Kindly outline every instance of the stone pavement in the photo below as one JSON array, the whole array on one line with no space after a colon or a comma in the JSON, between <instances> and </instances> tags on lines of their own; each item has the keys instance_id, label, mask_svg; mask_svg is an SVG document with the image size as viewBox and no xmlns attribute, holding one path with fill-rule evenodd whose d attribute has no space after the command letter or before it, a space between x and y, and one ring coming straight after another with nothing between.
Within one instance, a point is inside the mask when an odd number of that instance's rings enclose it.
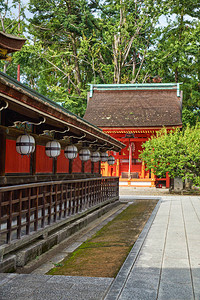
<instances>
[{"instance_id":1,"label":"stone pavement","mask_svg":"<svg viewBox=\"0 0 200 300\"><path fill-rule=\"evenodd\" d=\"M152 215L139 238L132 249L128 257L107 293L106 300L144 300L148 299L153 300L181 300L200 299L200 197L178 196L163 196L160 205L155 217Z\"/></svg>"},{"instance_id":2,"label":"stone pavement","mask_svg":"<svg viewBox=\"0 0 200 300\"><path fill-rule=\"evenodd\" d=\"M110 300L145 300L149 299L154 300L189 300L191 299L200 300L200 197L192 196L168 196L161 194L160 201L149 220L122 267L115 279L109 278L98 278L42 275L31 274L29 275L5 274L0 274L0 300L21 299L26 300L38 300L42 299L55 300L73 300L77 299ZM131 194L121 197L122 200L132 201L133 199L152 198L148 195L143 197Z\"/></svg>"}]
</instances>

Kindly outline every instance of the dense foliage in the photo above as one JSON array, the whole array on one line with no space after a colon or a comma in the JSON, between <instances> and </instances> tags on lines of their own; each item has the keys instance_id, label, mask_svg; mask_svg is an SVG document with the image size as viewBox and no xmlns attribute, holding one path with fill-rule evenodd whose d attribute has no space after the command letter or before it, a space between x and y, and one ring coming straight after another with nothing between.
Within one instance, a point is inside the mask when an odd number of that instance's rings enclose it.
<instances>
[{"instance_id":1,"label":"dense foliage","mask_svg":"<svg viewBox=\"0 0 200 300\"><path fill-rule=\"evenodd\" d=\"M113 1L107 0L102 1L96 0L31 0L27 8L29 13L25 15L25 8L22 4L24 0L0 0L0 7L1 31L27 36L27 41L21 52L13 54L13 63L0 62L0 69L13 77L17 77L17 64L21 65L21 80L28 85L54 100L61 103L76 114L83 115L86 105L88 83L136 83L151 82L156 77L161 77L163 82L183 82L182 88L184 92L184 124L194 122L198 119L200 99L199 73L200 69L199 58L199 39L200 35L199 10L198 0L180 0L176 1L168 0L117 0ZM20 20L13 13L13 7L17 7L21 1ZM159 24L164 17L167 21L166 26Z\"/></svg>"},{"instance_id":2,"label":"dense foliage","mask_svg":"<svg viewBox=\"0 0 200 300\"><path fill-rule=\"evenodd\" d=\"M155 174L158 176L165 177L166 172L169 172L169 176L172 178L176 177L180 177L184 180L187 179L192 181L195 185L200 186L200 124L196 123L198 124L194 127L187 126L184 131L177 129L168 133L166 129L164 129L145 143L143 145L144 151L140 154L140 158L145 162L147 169L153 169Z\"/></svg>"}]
</instances>

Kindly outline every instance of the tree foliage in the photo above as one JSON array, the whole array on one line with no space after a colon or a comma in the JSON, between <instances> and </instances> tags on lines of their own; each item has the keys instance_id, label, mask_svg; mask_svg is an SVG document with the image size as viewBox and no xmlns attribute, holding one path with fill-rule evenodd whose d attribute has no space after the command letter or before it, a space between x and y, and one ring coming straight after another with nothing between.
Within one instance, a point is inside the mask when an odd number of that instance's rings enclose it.
<instances>
[{"instance_id":1,"label":"tree foliage","mask_svg":"<svg viewBox=\"0 0 200 300\"><path fill-rule=\"evenodd\" d=\"M22 81L43 94L60 103L77 114L82 116L85 112L88 83L139 83L151 82L156 75L160 76L164 82L183 82L183 104L185 109L185 123L192 122L199 113L200 101L199 69L200 65L199 60L200 54L199 45L200 29L198 0L180 0L176 1L168 0L117 0L113 1L109 0L100 1L94 0L40 0L30 0L29 11L33 16L24 22L24 8L21 4L20 31L18 26L19 18L12 14L13 7L19 5L20 0L0 0L1 20L1 30L11 33L27 36L27 42L20 52L14 53L12 63L6 65L7 73L16 78L18 64L20 64ZM159 22L161 17L167 18L167 25L163 27ZM4 62L0 62L3 70Z\"/></svg>"},{"instance_id":2,"label":"tree foliage","mask_svg":"<svg viewBox=\"0 0 200 300\"><path fill-rule=\"evenodd\" d=\"M140 158L145 162L147 169L153 169L155 174L158 176L165 177L166 172L169 172L169 175L171 178L180 177L184 180L186 179L192 180L195 185L200 186L200 125L199 123L194 127L187 126L185 130L175 129L172 131L168 132L165 128L159 132L153 137L145 143L143 145L144 151L140 154Z\"/></svg>"}]
</instances>

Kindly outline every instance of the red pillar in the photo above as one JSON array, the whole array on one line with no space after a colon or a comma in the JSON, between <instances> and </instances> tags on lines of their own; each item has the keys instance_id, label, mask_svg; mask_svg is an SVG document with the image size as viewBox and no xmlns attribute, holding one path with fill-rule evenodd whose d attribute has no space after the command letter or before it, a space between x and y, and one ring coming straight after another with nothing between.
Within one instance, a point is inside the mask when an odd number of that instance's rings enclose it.
<instances>
[{"instance_id":1,"label":"red pillar","mask_svg":"<svg viewBox=\"0 0 200 300\"><path fill-rule=\"evenodd\" d=\"M168 171L166 174L166 188L169 188L170 186L170 179Z\"/></svg>"},{"instance_id":2,"label":"red pillar","mask_svg":"<svg viewBox=\"0 0 200 300\"><path fill-rule=\"evenodd\" d=\"M20 81L20 65L18 65L17 72L17 81L21 82Z\"/></svg>"}]
</instances>

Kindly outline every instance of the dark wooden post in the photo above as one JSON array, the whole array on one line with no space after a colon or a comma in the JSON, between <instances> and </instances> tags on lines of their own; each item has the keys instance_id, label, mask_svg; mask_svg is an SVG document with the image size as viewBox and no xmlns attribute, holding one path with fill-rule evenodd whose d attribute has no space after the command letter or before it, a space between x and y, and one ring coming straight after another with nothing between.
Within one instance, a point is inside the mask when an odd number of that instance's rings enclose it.
<instances>
[{"instance_id":1,"label":"dark wooden post","mask_svg":"<svg viewBox=\"0 0 200 300\"><path fill-rule=\"evenodd\" d=\"M73 160L71 159L69 159L69 174L72 174Z\"/></svg>"},{"instance_id":2,"label":"dark wooden post","mask_svg":"<svg viewBox=\"0 0 200 300\"><path fill-rule=\"evenodd\" d=\"M0 149L0 176L4 176L5 174L5 167L6 151L6 132L0 132L0 146L1 144Z\"/></svg>"},{"instance_id":3,"label":"dark wooden post","mask_svg":"<svg viewBox=\"0 0 200 300\"><path fill-rule=\"evenodd\" d=\"M91 162L91 173L94 174L94 162Z\"/></svg>"},{"instance_id":4,"label":"dark wooden post","mask_svg":"<svg viewBox=\"0 0 200 300\"><path fill-rule=\"evenodd\" d=\"M85 171L85 163L86 162L82 161L82 167L81 172L84 173Z\"/></svg>"},{"instance_id":5,"label":"dark wooden post","mask_svg":"<svg viewBox=\"0 0 200 300\"><path fill-rule=\"evenodd\" d=\"M55 158L53 158L53 173L54 175L57 174L57 157Z\"/></svg>"},{"instance_id":6,"label":"dark wooden post","mask_svg":"<svg viewBox=\"0 0 200 300\"><path fill-rule=\"evenodd\" d=\"M36 148L35 150L31 155L31 174L34 175L36 174Z\"/></svg>"}]
</instances>

